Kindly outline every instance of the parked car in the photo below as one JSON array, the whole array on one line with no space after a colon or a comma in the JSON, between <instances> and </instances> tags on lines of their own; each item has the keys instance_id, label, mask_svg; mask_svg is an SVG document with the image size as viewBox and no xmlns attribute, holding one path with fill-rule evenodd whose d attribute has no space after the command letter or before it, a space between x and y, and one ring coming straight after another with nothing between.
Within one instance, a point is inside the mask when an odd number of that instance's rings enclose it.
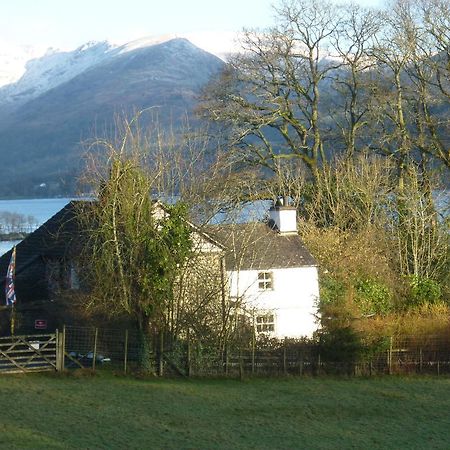
<instances>
[{"instance_id":1,"label":"parked car","mask_svg":"<svg viewBox=\"0 0 450 450\"><path fill-rule=\"evenodd\" d=\"M66 358L65 364L66 368L75 368L80 366L74 361L74 359L78 361L82 366L88 368L93 366L93 362L94 352L90 351L86 353L83 353L75 351L71 351L68 353L71 358ZM103 365L111 362L111 358L105 356L101 354L96 354L95 361L95 365Z\"/></svg>"}]
</instances>

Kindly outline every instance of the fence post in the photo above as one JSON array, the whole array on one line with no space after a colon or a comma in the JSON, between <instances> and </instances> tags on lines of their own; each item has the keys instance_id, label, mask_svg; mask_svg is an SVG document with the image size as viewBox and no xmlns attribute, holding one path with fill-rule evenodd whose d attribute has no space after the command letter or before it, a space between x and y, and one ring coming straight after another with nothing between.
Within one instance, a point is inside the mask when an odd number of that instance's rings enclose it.
<instances>
[{"instance_id":1,"label":"fence post","mask_svg":"<svg viewBox=\"0 0 450 450\"><path fill-rule=\"evenodd\" d=\"M226 343L225 348L225 374L228 375L229 363L229 350L228 343Z\"/></svg>"},{"instance_id":2,"label":"fence post","mask_svg":"<svg viewBox=\"0 0 450 450\"><path fill-rule=\"evenodd\" d=\"M93 359L92 362L92 368L95 372L96 366L97 346L98 332L98 328L95 328L94 339Z\"/></svg>"},{"instance_id":3,"label":"fence post","mask_svg":"<svg viewBox=\"0 0 450 450\"><path fill-rule=\"evenodd\" d=\"M286 339L285 337L283 345L283 373L286 377L287 373L287 352L286 345L287 347Z\"/></svg>"},{"instance_id":4,"label":"fence post","mask_svg":"<svg viewBox=\"0 0 450 450\"><path fill-rule=\"evenodd\" d=\"M318 362L317 375L320 375L321 369L321 356L319 352L318 358Z\"/></svg>"},{"instance_id":5,"label":"fence post","mask_svg":"<svg viewBox=\"0 0 450 450\"><path fill-rule=\"evenodd\" d=\"M163 332L161 331L160 330L159 337L159 342L158 361L158 374L161 378L162 377L164 373L163 362L164 342Z\"/></svg>"},{"instance_id":6,"label":"fence post","mask_svg":"<svg viewBox=\"0 0 450 450\"><path fill-rule=\"evenodd\" d=\"M439 377L440 373L440 362L438 359L437 364L437 374Z\"/></svg>"},{"instance_id":7,"label":"fence post","mask_svg":"<svg viewBox=\"0 0 450 450\"><path fill-rule=\"evenodd\" d=\"M61 332L57 329L55 333L56 333L56 370L59 371L63 371L65 366L64 362L65 340L65 327L63 327L63 331Z\"/></svg>"},{"instance_id":8,"label":"fence post","mask_svg":"<svg viewBox=\"0 0 450 450\"><path fill-rule=\"evenodd\" d=\"M66 327L67 326L63 325L62 337L60 345L61 347L61 351L60 349L61 355L61 363L60 361L61 366L61 370L62 372L65 368L65 361L66 335Z\"/></svg>"},{"instance_id":9,"label":"fence post","mask_svg":"<svg viewBox=\"0 0 450 450\"><path fill-rule=\"evenodd\" d=\"M58 329L57 328L55 332L56 336L56 371L61 371L61 353L60 338L60 334Z\"/></svg>"},{"instance_id":10,"label":"fence post","mask_svg":"<svg viewBox=\"0 0 450 450\"><path fill-rule=\"evenodd\" d=\"M127 371L127 367L128 349L128 329L126 329L125 332L125 336L124 355L124 372L126 375Z\"/></svg>"},{"instance_id":11,"label":"fence post","mask_svg":"<svg viewBox=\"0 0 450 450\"><path fill-rule=\"evenodd\" d=\"M65 357L66 351L65 353L66 347L66 327L64 324L63 329L63 335L62 352L62 358L63 370L65 367Z\"/></svg>"},{"instance_id":12,"label":"fence post","mask_svg":"<svg viewBox=\"0 0 450 450\"><path fill-rule=\"evenodd\" d=\"M239 343L239 377L242 382L244 375L243 359L242 352L241 343Z\"/></svg>"},{"instance_id":13,"label":"fence post","mask_svg":"<svg viewBox=\"0 0 450 450\"><path fill-rule=\"evenodd\" d=\"M302 376L303 374L303 353L301 352L300 351L299 367L299 375Z\"/></svg>"},{"instance_id":14,"label":"fence post","mask_svg":"<svg viewBox=\"0 0 450 450\"><path fill-rule=\"evenodd\" d=\"M388 352L388 372L390 376L392 373L392 361L393 343L393 336L391 336L390 339L390 346Z\"/></svg>"},{"instance_id":15,"label":"fence post","mask_svg":"<svg viewBox=\"0 0 450 450\"><path fill-rule=\"evenodd\" d=\"M423 357L422 348L420 348L419 351L419 369L420 373L422 373L423 367Z\"/></svg>"},{"instance_id":16,"label":"fence post","mask_svg":"<svg viewBox=\"0 0 450 450\"><path fill-rule=\"evenodd\" d=\"M252 335L251 360L251 370L252 376L255 372L255 332L255 328L253 327Z\"/></svg>"}]
</instances>

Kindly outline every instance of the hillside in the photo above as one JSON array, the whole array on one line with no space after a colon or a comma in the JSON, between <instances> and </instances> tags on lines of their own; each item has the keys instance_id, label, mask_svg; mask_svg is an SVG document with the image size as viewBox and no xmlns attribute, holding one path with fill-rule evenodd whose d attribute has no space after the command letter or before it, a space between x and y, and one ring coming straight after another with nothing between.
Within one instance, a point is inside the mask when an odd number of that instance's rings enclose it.
<instances>
[{"instance_id":1,"label":"hillside","mask_svg":"<svg viewBox=\"0 0 450 450\"><path fill-rule=\"evenodd\" d=\"M36 95L30 95L28 100L22 103L4 102L0 104L0 157L6 170L0 180L0 196L56 195L70 192L74 187L74 181L79 170L83 147L82 142L105 134L105 130L110 130L117 115L132 115L135 111L152 107L162 125L177 127L183 115L192 113L200 89L224 65L220 59L200 49L184 39L173 39L165 42L136 48L132 47L109 50L104 46L100 48L100 62L90 59L88 64L84 61L84 70L72 70L73 77L66 75L56 83L47 82L48 89L43 89ZM74 58L65 58L73 63Z\"/></svg>"}]
</instances>

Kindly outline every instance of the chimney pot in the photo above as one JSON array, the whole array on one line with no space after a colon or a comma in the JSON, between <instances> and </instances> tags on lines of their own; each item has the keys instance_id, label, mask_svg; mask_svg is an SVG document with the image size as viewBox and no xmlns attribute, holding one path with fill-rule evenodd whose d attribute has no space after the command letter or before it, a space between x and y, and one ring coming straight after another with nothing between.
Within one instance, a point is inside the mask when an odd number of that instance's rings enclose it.
<instances>
[{"instance_id":1,"label":"chimney pot","mask_svg":"<svg viewBox=\"0 0 450 450\"><path fill-rule=\"evenodd\" d=\"M297 234L297 215L296 208L292 206L280 205L281 202L277 201L276 204L269 209L269 214L271 222L272 222L277 230L281 234ZM283 203L288 199L285 196Z\"/></svg>"}]
</instances>

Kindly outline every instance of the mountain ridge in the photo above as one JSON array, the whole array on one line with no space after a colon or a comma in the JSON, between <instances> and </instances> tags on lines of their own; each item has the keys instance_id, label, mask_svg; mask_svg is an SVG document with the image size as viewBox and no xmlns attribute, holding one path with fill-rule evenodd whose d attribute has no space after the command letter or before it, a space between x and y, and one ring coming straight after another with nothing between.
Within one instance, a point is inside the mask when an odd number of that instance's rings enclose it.
<instances>
[{"instance_id":1,"label":"mountain ridge","mask_svg":"<svg viewBox=\"0 0 450 450\"><path fill-rule=\"evenodd\" d=\"M0 108L0 156L10 171L0 180L0 196L23 195L51 195L65 193L67 189L73 189L74 179L80 168L80 160L83 153L82 140L95 138L99 130L111 129L117 114L128 116L142 109L153 108L157 111L161 124L175 128L186 115L192 115L200 90L223 66L223 61L194 45L184 38L174 38L156 44L133 48L117 47L111 50L104 44L96 49L94 44L88 47L96 51L113 53L91 64L65 80L14 105ZM46 193L42 186L48 188Z\"/></svg>"}]
</instances>

